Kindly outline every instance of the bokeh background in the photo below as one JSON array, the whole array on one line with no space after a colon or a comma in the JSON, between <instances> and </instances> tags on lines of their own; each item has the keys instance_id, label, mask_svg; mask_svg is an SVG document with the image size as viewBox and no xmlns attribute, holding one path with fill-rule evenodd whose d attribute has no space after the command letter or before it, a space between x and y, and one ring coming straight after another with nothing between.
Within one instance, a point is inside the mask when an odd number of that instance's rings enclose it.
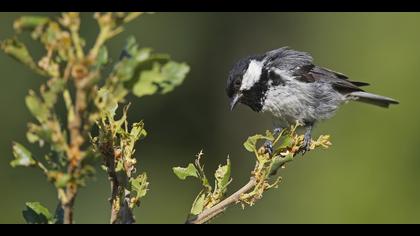
<instances>
[{"instance_id":1,"label":"bokeh background","mask_svg":"<svg viewBox=\"0 0 420 236\"><path fill-rule=\"evenodd\" d=\"M229 70L235 61L244 56L288 45L296 49L311 52L317 64L345 73L353 79L372 83L368 90L400 100L401 104L388 110L358 103L348 103L329 121L318 124L314 134L331 134L333 145L329 150L315 151L297 159L280 172L284 179L278 189L271 190L254 206L242 210L239 206L231 208L213 223L420 223L420 141L419 137L420 125L420 14L416 13L159 13L143 16L127 26L126 31L108 44L111 55L116 59L128 35L134 35L142 46L149 46L160 52L170 53L175 60L188 62L192 69L184 84L168 95L128 99L133 103L129 115L131 121L145 120L149 136L137 145L138 169L148 173L151 183L149 192L136 212L137 223L183 223L200 186L196 180L179 181L172 173L172 166L184 166L195 158L195 154L203 148L205 156L206 169L210 175L229 155L231 159L233 182L229 190L234 191L246 182L254 164L253 156L244 150L242 143L248 136L271 128L271 120L266 116L252 112L248 107L240 106L230 113L224 88ZM33 120L25 106L24 97L31 88L37 89L44 80L0 52L1 85L0 90L0 211L0 223L24 223L21 213L26 201L39 201L51 209L57 205L55 189L38 170L10 167L9 163L12 158L11 143L14 140L27 144L25 136L27 122ZM104 172L99 169L96 178L81 190L75 206L76 223L107 223L109 219L109 187ZM13 36L12 21L22 13L0 13L0 40ZM98 30L91 14L83 13L82 32L90 46ZM32 44L35 54L41 51L40 45ZM35 13L55 17L59 13Z\"/></svg>"}]
</instances>

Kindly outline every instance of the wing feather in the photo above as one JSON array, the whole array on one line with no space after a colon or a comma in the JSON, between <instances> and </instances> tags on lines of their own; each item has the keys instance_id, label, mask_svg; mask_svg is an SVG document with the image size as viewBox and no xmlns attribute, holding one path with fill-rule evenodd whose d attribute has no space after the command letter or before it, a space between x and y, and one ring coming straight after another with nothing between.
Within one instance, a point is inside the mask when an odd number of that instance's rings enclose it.
<instances>
[{"instance_id":1,"label":"wing feather","mask_svg":"<svg viewBox=\"0 0 420 236\"><path fill-rule=\"evenodd\" d=\"M368 83L352 81L349 80L347 75L341 73L327 68L319 67L314 65L312 56L306 52L297 51L293 50L288 47L284 47L267 52L265 55L265 66L269 68L285 71L296 79L302 82L310 83L318 81L327 81L332 84L333 88L342 93L348 93L356 91L364 91L359 87L369 85Z\"/></svg>"}]
</instances>

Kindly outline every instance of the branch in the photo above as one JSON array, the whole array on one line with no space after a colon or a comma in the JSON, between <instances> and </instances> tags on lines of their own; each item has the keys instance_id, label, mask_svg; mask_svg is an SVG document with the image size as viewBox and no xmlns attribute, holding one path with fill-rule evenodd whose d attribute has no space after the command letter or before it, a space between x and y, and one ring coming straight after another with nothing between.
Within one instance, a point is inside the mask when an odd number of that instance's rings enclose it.
<instances>
[{"instance_id":1,"label":"branch","mask_svg":"<svg viewBox=\"0 0 420 236\"><path fill-rule=\"evenodd\" d=\"M205 210L201 213L192 219L190 219L185 223L190 224L202 224L207 222L223 212L230 206L239 202L242 195L248 192L253 188L254 188L257 182L256 181L255 177L251 177L248 183L236 192L211 208Z\"/></svg>"},{"instance_id":2,"label":"branch","mask_svg":"<svg viewBox=\"0 0 420 236\"><path fill-rule=\"evenodd\" d=\"M103 113L101 119L97 124L99 129L99 133L97 137L92 138L92 143L94 146L94 151L101 154L104 162L111 188L111 196L109 200L111 205L111 215L110 224L130 224L135 223L135 218L133 212L134 207L139 206L140 198L146 195L148 185L146 173L135 176L135 165L137 161L134 156L135 148L134 150L135 143L147 135L142 122L132 124L131 129L128 128L127 115L128 105L124 110L122 117L116 121L114 118L115 113L111 114L107 112Z\"/></svg>"},{"instance_id":3,"label":"branch","mask_svg":"<svg viewBox=\"0 0 420 236\"><path fill-rule=\"evenodd\" d=\"M254 176L251 176L249 182L240 189L219 203L214 206L210 208L206 209L194 218L190 219L185 223L190 224L202 224L207 222L225 211L229 206L234 205L238 203L246 201L248 198L252 198L256 189L261 182L263 184L267 181L264 179L260 179L257 177L255 177L259 175L253 170ZM280 167L284 166L284 164L293 160L293 156L286 156L282 157L278 163L277 162L278 166L271 170L271 173L269 173L269 176L275 175L277 171ZM259 164L257 163L255 169L258 169Z\"/></svg>"},{"instance_id":4,"label":"branch","mask_svg":"<svg viewBox=\"0 0 420 236\"><path fill-rule=\"evenodd\" d=\"M108 178L110 182L111 190L111 196L109 199L111 206L111 213L110 224L131 224L135 222L135 219L131 210L128 205L130 199L127 199L125 192L124 187L118 179L116 169L116 159L121 159L121 151L113 148L113 143L111 139L110 142L102 145L101 147L101 151L104 157L105 165L107 169ZM125 195L122 204L121 203L120 197L123 193Z\"/></svg>"},{"instance_id":5,"label":"branch","mask_svg":"<svg viewBox=\"0 0 420 236\"><path fill-rule=\"evenodd\" d=\"M75 174L80 168L80 163L83 157L81 150L81 146L84 142L83 134L81 130L82 128L83 118L85 115L87 105L86 96L86 92L83 87L79 86L80 82L85 78L80 78L74 77L74 82L76 89L76 94L74 111L72 111L74 115L71 119L68 120L68 129L70 132L70 146L68 156L69 164L67 170L67 174L70 176L75 176ZM70 180L66 187L66 201L63 202L64 216L64 223L69 224L73 223L73 208L76 196L78 192L78 188L77 184Z\"/></svg>"},{"instance_id":6,"label":"branch","mask_svg":"<svg viewBox=\"0 0 420 236\"><path fill-rule=\"evenodd\" d=\"M246 205L252 206L263 197L263 193L272 188L277 187L280 182L281 177L272 180L280 168L284 168L286 163L292 161L297 154L299 154L304 141L304 136L296 133L299 123L277 134L273 134L267 130L265 135L258 134L248 138L244 145L245 149L250 152L255 154L255 159L256 163L249 180L244 186L227 198L223 199L225 193L230 182L230 165L229 158L226 166L220 166L215 173L216 183L214 192L222 193L216 195L212 193L213 187L208 184L208 180L205 177L203 166L199 161L203 153L198 154L195 164L190 164L185 168L177 167L173 168L175 174L182 180L188 177L194 177L202 180L203 189L196 198L190 213L191 217L187 220L186 224L202 224L208 222L225 211L230 206L241 203L243 207ZM331 144L328 135L322 135L316 140L312 140L310 148L312 150L318 147L328 148ZM264 141L264 145L257 148L257 142ZM267 142L271 144L272 148L267 149Z\"/></svg>"}]
</instances>

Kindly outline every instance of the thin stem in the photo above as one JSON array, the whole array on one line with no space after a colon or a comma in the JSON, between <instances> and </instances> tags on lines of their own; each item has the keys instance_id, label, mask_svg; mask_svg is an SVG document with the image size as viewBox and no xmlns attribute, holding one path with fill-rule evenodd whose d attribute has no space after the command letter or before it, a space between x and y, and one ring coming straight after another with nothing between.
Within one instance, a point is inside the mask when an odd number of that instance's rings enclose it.
<instances>
[{"instance_id":1,"label":"thin stem","mask_svg":"<svg viewBox=\"0 0 420 236\"><path fill-rule=\"evenodd\" d=\"M105 43L108 38L108 34L109 28L107 27L103 28L101 28L100 32L96 40L94 45L91 50L89 54L89 60L90 58L93 62L97 56L99 52L100 47Z\"/></svg>"},{"instance_id":2,"label":"thin stem","mask_svg":"<svg viewBox=\"0 0 420 236\"><path fill-rule=\"evenodd\" d=\"M248 183L236 192L224 200L214 206L210 208L205 210L194 218L186 222L186 223L191 224L202 224L207 222L225 211L228 206L238 203L242 195L248 192L255 187L256 183L257 183L255 177L251 177Z\"/></svg>"},{"instance_id":3,"label":"thin stem","mask_svg":"<svg viewBox=\"0 0 420 236\"><path fill-rule=\"evenodd\" d=\"M43 173L47 175L48 174L48 170L42 163L38 161L37 164L37 165L43 172Z\"/></svg>"},{"instance_id":4,"label":"thin stem","mask_svg":"<svg viewBox=\"0 0 420 236\"><path fill-rule=\"evenodd\" d=\"M69 164L68 166L67 173L70 176L75 176L77 171L80 169L80 163L82 159L81 145L85 142L81 132L82 122L82 118L84 113L86 109L86 93L83 87L78 86L79 80L75 79L76 94L76 98L74 112L74 117L70 120L68 124L68 128L70 132L70 147L68 153ZM73 224L73 208L76 196L78 192L78 188L77 184L70 180L66 187L66 201L62 202L63 207L64 211L64 224Z\"/></svg>"},{"instance_id":5,"label":"thin stem","mask_svg":"<svg viewBox=\"0 0 420 236\"><path fill-rule=\"evenodd\" d=\"M78 31L78 27L72 27L70 28L72 40L74 44L76 51L76 55L79 61L80 60L84 58L84 54L80 38Z\"/></svg>"}]
</instances>

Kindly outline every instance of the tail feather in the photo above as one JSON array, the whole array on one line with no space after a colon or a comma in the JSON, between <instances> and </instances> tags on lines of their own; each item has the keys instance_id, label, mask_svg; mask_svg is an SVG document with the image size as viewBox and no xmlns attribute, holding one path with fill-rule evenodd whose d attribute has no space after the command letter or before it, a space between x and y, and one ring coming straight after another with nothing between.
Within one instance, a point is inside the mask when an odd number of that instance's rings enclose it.
<instances>
[{"instance_id":1,"label":"tail feather","mask_svg":"<svg viewBox=\"0 0 420 236\"><path fill-rule=\"evenodd\" d=\"M369 86L370 84L365 82L355 81L350 81L351 83L359 87L365 86Z\"/></svg>"},{"instance_id":2,"label":"tail feather","mask_svg":"<svg viewBox=\"0 0 420 236\"><path fill-rule=\"evenodd\" d=\"M355 98L356 101L358 101L383 107L387 108L391 104L399 104L399 102L397 100L387 97L370 93L365 92L361 91L356 91L349 94L351 97Z\"/></svg>"}]
</instances>

